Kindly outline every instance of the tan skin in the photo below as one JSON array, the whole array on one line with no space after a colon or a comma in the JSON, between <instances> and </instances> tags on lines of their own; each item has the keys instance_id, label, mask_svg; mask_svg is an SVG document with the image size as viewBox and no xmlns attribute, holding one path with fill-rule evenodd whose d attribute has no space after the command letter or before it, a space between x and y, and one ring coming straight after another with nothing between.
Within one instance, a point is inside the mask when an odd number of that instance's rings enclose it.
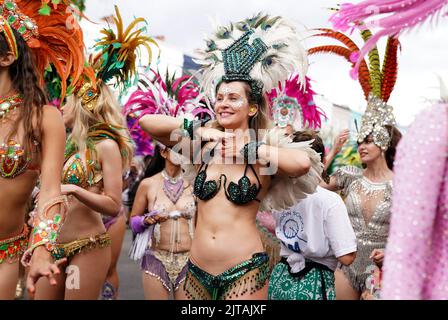
<instances>
[{"instance_id":1,"label":"tan skin","mask_svg":"<svg viewBox=\"0 0 448 320\"><path fill-rule=\"evenodd\" d=\"M150 212L162 204L169 212L176 210L181 211L190 203L194 200L192 194L192 188L184 181L184 192L176 204L173 204L164 193L162 187L164 177L159 173L151 177L143 180L140 185L137 192L132 210L131 216L140 216L144 214L146 209ZM157 244L155 238L152 239L152 250L157 250L170 251L172 247L170 242L171 228L174 220L158 215L146 218L145 221L149 226L160 222L160 243ZM162 284L161 281L143 272L142 277L145 299L148 300L169 300L170 294ZM174 253L189 252L192 240L190 235L188 219L183 218L179 218L180 226L180 240L174 247ZM174 177L181 173L181 167L172 163L169 150L164 150L160 152L165 161L165 170L169 176ZM174 291L174 298L178 299L179 290Z\"/></svg>"},{"instance_id":2,"label":"tan skin","mask_svg":"<svg viewBox=\"0 0 448 320\"><path fill-rule=\"evenodd\" d=\"M389 181L393 179L393 172L388 168L384 152L377 146L373 143L373 139L370 135L367 139L358 146L358 151L360 155L362 163L366 165L366 168L363 173L364 176L371 181L377 183ZM363 293L354 289L345 275L339 268L335 273L335 278L336 296L338 300L359 300ZM377 265L381 266L384 258L384 254L383 250L376 249L371 253L370 257ZM332 191L337 191L337 189L335 178L332 177L329 184L322 183L322 186Z\"/></svg>"},{"instance_id":3,"label":"tan skin","mask_svg":"<svg viewBox=\"0 0 448 320\"><path fill-rule=\"evenodd\" d=\"M252 258L253 254L264 251L263 247L255 221L259 207L259 203L255 201L242 206L235 205L226 198L224 189L222 186L217 195L209 201L202 201L198 199L198 210L196 230L191 249L191 261L202 269L213 275L217 275L242 262ZM227 130L242 130L246 132L249 127L249 121L251 117L257 114L259 105L249 105L245 89L248 84L238 81L222 84L218 89L215 110L218 123ZM299 176L307 173L311 165L308 156L302 151L262 145L258 150L260 160L276 164L282 174L290 176ZM203 140L213 141L204 148L211 148L218 142L217 150L221 151L223 157L233 158L239 155L239 151L249 140L247 135L234 137L232 133L206 127L199 129L199 133ZM181 120L164 116L143 116L140 121L141 127L151 135L168 145L174 145L169 139L170 133L181 125ZM228 181L236 182L243 176L245 164L211 164L207 169L207 180L218 180L221 174L226 174ZM262 187L257 199L262 200L268 191L270 183L270 176L260 175L260 163L253 165L261 181ZM267 284L263 288L252 294L249 292L236 299L267 299ZM257 182L254 174L249 170L247 174L252 184ZM217 152L214 157L219 157L221 152Z\"/></svg>"},{"instance_id":4,"label":"tan skin","mask_svg":"<svg viewBox=\"0 0 448 320\"><path fill-rule=\"evenodd\" d=\"M116 142L106 139L96 144L96 149L104 180L98 184L85 189L75 185L62 185L62 193L71 197L69 212L57 242L66 243L100 234L106 231L100 215L118 216L121 206L122 178L122 161L119 148ZM53 287L44 279L38 281L35 299L54 300L60 299L71 300L85 299L90 300L96 300L99 295L107 274L111 259L111 250L109 246L105 248L96 248L77 254L69 261L69 265L79 267L80 289L70 289L65 287L66 273L58 275L57 286ZM72 105L68 104L63 107L64 122L69 128L75 120L73 116ZM85 156L82 151L80 155L85 164ZM64 166L70 164L73 159L69 159ZM57 175L59 180L61 175Z\"/></svg>"},{"instance_id":5,"label":"tan skin","mask_svg":"<svg viewBox=\"0 0 448 320\"><path fill-rule=\"evenodd\" d=\"M60 114L55 108L48 106L43 106L42 131L38 130L36 122L35 135L40 138L41 152L32 154L33 160L28 170L13 179L6 179L0 178L0 201L1 205L0 212L0 239L6 239L22 233L27 204L40 173L42 188L42 196L40 205L60 195L60 181L54 177L53 172L62 169L65 135L65 131ZM19 274L19 260L12 263L5 262L0 265L0 300L7 299L14 299L16 286ZM29 273L35 278L45 276L51 279L59 272L57 265L50 261L46 261L47 252L38 248L33 257L33 265ZM6 95L11 92L13 88L8 68L14 61L14 56L10 51L7 55L0 57L0 95ZM4 141L11 128L11 124L15 121L20 121L15 114L10 114L6 122L0 125L0 141ZM17 141L22 141L25 133L22 127L14 138Z\"/></svg>"}]
</instances>

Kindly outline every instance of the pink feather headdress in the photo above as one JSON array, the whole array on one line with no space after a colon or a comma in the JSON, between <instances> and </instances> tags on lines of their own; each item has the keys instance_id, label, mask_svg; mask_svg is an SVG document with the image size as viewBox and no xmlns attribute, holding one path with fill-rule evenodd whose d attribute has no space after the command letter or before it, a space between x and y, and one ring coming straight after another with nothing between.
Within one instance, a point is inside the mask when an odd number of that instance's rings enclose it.
<instances>
[{"instance_id":1,"label":"pink feather headdress","mask_svg":"<svg viewBox=\"0 0 448 320\"><path fill-rule=\"evenodd\" d=\"M200 93L199 85L193 81L190 76L184 76L177 78L166 75L165 80L157 71L151 70L153 76L152 80L145 76L148 81L141 80L139 89L132 93L128 101L123 108L123 113L127 116L129 129L133 138L137 145L137 154L140 148L143 153L153 154L153 149L152 144L147 142L151 139L138 125L138 119L147 114L160 114L178 117L191 114L195 118L206 115L214 119L214 112L202 101L203 97Z\"/></svg>"},{"instance_id":2,"label":"pink feather headdress","mask_svg":"<svg viewBox=\"0 0 448 320\"><path fill-rule=\"evenodd\" d=\"M420 25L427 21L432 21L442 16L447 16L448 0L367 0L356 4L347 3L342 5L340 9L330 19L336 29L343 31L356 28L363 29L367 27L378 29L360 50L354 70L357 70L361 64L365 55L372 49L373 49L380 38L386 36L392 36L396 37L404 32ZM356 71L351 73L356 76Z\"/></svg>"},{"instance_id":3,"label":"pink feather headdress","mask_svg":"<svg viewBox=\"0 0 448 320\"><path fill-rule=\"evenodd\" d=\"M271 118L276 119L276 114L283 114L285 117L287 112L292 112L287 116L291 119L284 121L293 122L291 123L284 123L281 127L288 124L292 125L295 131L300 130L304 128L317 129L321 127L321 123L322 117L326 117L323 111L315 104L314 99L315 93L311 88L310 78L306 77L305 85L303 88L298 82L299 78L299 74L292 74L286 82L281 83L269 93L267 93L270 109L270 114Z\"/></svg>"}]
</instances>

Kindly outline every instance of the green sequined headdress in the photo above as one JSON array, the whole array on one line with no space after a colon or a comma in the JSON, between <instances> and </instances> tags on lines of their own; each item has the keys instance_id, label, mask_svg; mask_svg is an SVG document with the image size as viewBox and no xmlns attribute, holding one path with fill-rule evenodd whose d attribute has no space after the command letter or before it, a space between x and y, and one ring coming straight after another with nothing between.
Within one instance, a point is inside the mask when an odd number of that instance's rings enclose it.
<instances>
[{"instance_id":1,"label":"green sequined headdress","mask_svg":"<svg viewBox=\"0 0 448 320\"><path fill-rule=\"evenodd\" d=\"M223 81L247 81L250 85L255 99L259 101L263 93L269 91L277 86L279 82L286 80L290 73L295 72L299 74L299 83L305 83L305 77L308 65L306 51L302 46L296 28L282 17L258 14L255 17L225 26L218 27L216 31L207 41L207 47L198 52L199 56L196 61L202 66L203 75L202 88L206 95L213 96L217 85Z\"/></svg>"}]
</instances>

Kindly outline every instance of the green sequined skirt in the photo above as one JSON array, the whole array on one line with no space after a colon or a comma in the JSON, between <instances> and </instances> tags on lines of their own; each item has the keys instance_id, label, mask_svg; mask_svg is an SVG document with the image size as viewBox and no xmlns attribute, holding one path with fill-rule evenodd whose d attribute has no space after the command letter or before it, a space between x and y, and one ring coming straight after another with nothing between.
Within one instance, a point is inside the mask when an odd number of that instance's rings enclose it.
<instances>
[{"instance_id":1,"label":"green sequined skirt","mask_svg":"<svg viewBox=\"0 0 448 320\"><path fill-rule=\"evenodd\" d=\"M188 260L188 269L184 286L184 290L187 297L192 300L223 300L244 295L250 291L250 295L264 287L268 278L270 273L269 258L266 253L256 253L249 259L227 270L220 275L214 276L201 269Z\"/></svg>"}]
</instances>

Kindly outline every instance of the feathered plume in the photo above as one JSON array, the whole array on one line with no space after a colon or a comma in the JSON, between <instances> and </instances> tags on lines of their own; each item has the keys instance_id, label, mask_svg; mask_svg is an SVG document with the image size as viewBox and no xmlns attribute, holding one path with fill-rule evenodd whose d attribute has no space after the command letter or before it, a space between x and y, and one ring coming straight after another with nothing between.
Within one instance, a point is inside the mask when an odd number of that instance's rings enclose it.
<instances>
[{"instance_id":1,"label":"feathered plume","mask_svg":"<svg viewBox=\"0 0 448 320\"><path fill-rule=\"evenodd\" d=\"M306 81L305 88L302 89L298 84L298 75L293 73L290 78L267 94L269 100L271 115L273 118L273 110L277 102L285 97L292 98L295 103L296 112L298 112L295 117L293 126L296 131L305 128L317 129L321 127L321 121L322 117L326 117L323 111L315 105L314 98L315 93L311 88L310 78L306 77Z\"/></svg>"},{"instance_id":2,"label":"feathered plume","mask_svg":"<svg viewBox=\"0 0 448 320\"><path fill-rule=\"evenodd\" d=\"M398 64L397 57L398 49L400 44L398 39L390 37L387 44L386 49L382 72L382 79L381 96L384 102L388 101L396 83L398 70Z\"/></svg>"},{"instance_id":3,"label":"feathered plume","mask_svg":"<svg viewBox=\"0 0 448 320\"><path fill-rule=\"evenodd\" d=\"M70 8L71 1L65 0L58 3L53 2L53 6L51 12L46 13L41 11L42 5L49 2L49 0L14 0L0 0L0 4L3 5L8 3L17 5L17 13L21 13L30 19L30 22L34 24L37 28L38 35L33 36L26 40L34 56L36 68L42 84L44 81L44 72L50 63L55 67L57 73L61 79L61 93L62 99L65 95L67 86L67 80L71 79L71 84L76 84L80 79L84 63L84 46L82 30L69 22L75 21L75 19Z\"/></svg>"},{"instance_id":4,"label":"feathered plume","mask_svg":"<svg viewBox=\"0 0 448 320\"><path fill-rule=\"evenodd\" d=\"M356 4L343 4L340 9L329 19L333 24L335 29L345 31L349 29L358 28L362 30L367 26L377 27L378 31L365 43L360 52L358 60L354 68L357 70L361 65L363 57L375 46L379 39L385 36L396 37L406 31L421 25L426 22L436 20L441 16L446 16L448 0L367 0Z\"/></svg>"},{"instance_id":5,"label":"feathered plume","mask_svg":"<svg viewBox=\"0 0 448 320\"><path fill-rule=\"evenodd\" d=\"M199 91L199 85L189 76L182 76L177 79L174 73L171 77L167 72L164 78L156 71L151 70L153 77L152 81L147 77L148 81L140 81L141 87L132 94L124 107L123 112L126 116L128 120L128 126L132 136L137 145L138 150L150 150L153 154L153 147L150 148L147 144L140 144L140 141L150 138L138 125L138 119L146 114L163 114L176 117L186 114L190 114L194 117L205 117L214 118L214 112L202 102L202 96Z\"/></svg>"},{"instance_id":6,"label":"feathered plume","mask_svg":"<svg viewBox=\"0 0 448 320\"><path fill-rule=\"evenodd\" d=\"M384 102L388 101L396 82L398 69L397 56L400 45L398 39L390 37L388 42L382 68L381 68L380 55L375 45L369 53L369 67L364 58L359 58L360 51L358 46L352 40L342 33L328 29L316 29L324 33L318 33L313 37L322 36L332 38L341 42L344 46L331 45L319 46L309 49L308 54L310 55L318 53L332 53L343 57L354 66L357 60L359 64L359 72L352 73L353 78L357 77L367 101L371 93L376 97L380 98ZM360 32L365 42L371 40L371 32L366 29Z\"/></svg>"},{"instance_id":7,"label":"feathered plume","mask_svg":"<svg viewBox=\"0 0 448 320\"><path fill-rule=\"evenodd\" d=\"M353 57L355 57L359 51L359 47L347 36L342 33L328 29L320 28L322 29L315 29L321 33L314 35L315 38L321 36L331 38L341 42L344 46L333 45L329 45L319 46L312 48L308 50L308 54L311 55L319 53L327 53L334 54L340 56L344 58L350 63L354 66ZM365 60L363 58L360 66L358 79L366 99L367 99L371 91L372 91L370 71Z\"/></svg>"},{"instance_id":8,"label":"feathered plume","mask_svg":"<svg viewBox=\"0 0 448 320\"><path fill-rule=\"evenodd\" d=\"M93 60L93 66L97 73L97 80L101 80L106 83L115 78L121 91L135 83L137 73L136 70L137 48L143 46L146 50L148 54L148 65L151 63L153 54L151 45L155 45L158 49L158 44L151 37L144 35L146 27L142 27L134 30L140 23L145 23L144 18L137 18L125 29L123 25L123 21L117 6L115 6L116 17L113 18L117 29L116 33L111 29L104 29L100 31L104 36L100 41L95 44L95 50L99 52Z\"/></svg>"},{"instance_id":9,"label":"feathered plume","mask_svg":"<svg viewBox=\"0 0 448 320\"><path fill-rule=\"evenodd\" d=\"M305 77L308 65L306 51L302 46L297 32L293 24L281 17L275 16L264 15L260 13L252 18L224 26L218 27L214 34L206 41L207 45L205 49L198 51L199 58L195 61L202 66L203 72L203 80L201 84L204 92L208 95L213 95L215 87L225 74L223 55L223 51L228 48L249 31L254 31L249 39L249 45L255 44L256 42L261 40L266 47L266 49L254 64L249 74L252 79L259 81L263 84L263 90L268 93L280 82L285 80L292 72L297 72L299 75L298 79L301 84L305 85Z\"/></svg>"}]
</instances>

